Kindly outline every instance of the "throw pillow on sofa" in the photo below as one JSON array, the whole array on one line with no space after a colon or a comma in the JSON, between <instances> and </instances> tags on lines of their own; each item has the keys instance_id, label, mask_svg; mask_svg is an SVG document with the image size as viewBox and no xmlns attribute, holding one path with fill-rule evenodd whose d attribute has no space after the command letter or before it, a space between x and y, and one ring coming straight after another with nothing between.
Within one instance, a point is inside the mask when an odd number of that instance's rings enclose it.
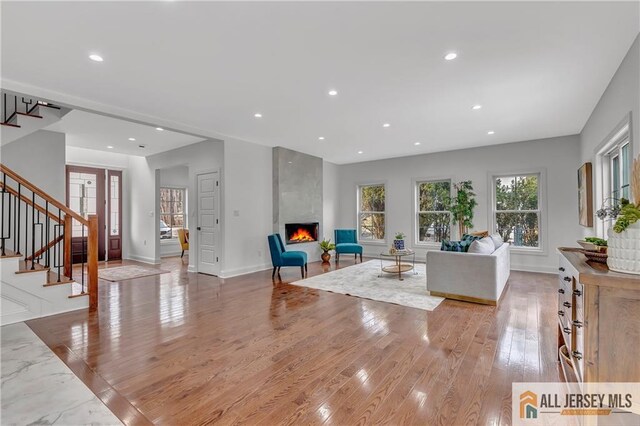
<instances>
[{"instance_id":1,"label":"throw pillow on sofa","mask_svg":"<svg viewBox=\"0 0 640 426\"><path fill-rule=\"evenodd\" d=\"M495 246L493 241L491 237L486 237L481 239L473 241L469 246L468 253L485 254L492 254L495 250Z\"/></svg>"},{"instance_id":2,"label":"throw pillow on sofa","mask_svg":"<svg viewBox=\"0 0 640 426\"><path fill-rule=\"evenodd\" d=\"M491 234L490 237L492 240L494 244L496 250L500 247L501 247L504 242L502 238L499 233L493 233L495 234Z\"/></svg>"},{"instance_id":3,"label":"throw pillow on sofa","mask_svg":"<svg viewBox=\"0 0 640 426\"><path fill-rule=\"evenodd\" d=\"M441 247L441 251L460 252L464 252L463 247L460 241L459 241L442 240Z\"/></svg>"}]
</instances>

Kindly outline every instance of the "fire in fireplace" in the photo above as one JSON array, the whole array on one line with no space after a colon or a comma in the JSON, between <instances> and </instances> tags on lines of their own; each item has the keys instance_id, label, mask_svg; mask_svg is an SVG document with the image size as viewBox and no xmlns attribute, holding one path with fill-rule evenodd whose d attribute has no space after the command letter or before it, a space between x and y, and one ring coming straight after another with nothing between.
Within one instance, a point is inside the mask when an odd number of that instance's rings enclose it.
<instances>
[{"instance_id":1,"label":"fire in fireplace","mask_svg":"<svg viewBox=\"0 0 640 426\"><path fill-rule=\"evenodd\" d=\"M297 223L285 224L286 240L286 244L293 244L317 241L318 237L318 229L319 225L316 221L315 223Z\"/></svg>"}]
</instances>

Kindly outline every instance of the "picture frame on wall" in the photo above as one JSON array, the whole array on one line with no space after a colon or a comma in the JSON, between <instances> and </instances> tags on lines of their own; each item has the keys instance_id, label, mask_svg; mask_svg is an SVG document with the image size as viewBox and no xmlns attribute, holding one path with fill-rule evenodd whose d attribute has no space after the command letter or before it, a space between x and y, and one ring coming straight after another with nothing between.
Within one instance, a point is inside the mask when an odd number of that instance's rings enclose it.
<instances>
[{"instance_id":1,"label":"picture frame on wall","mask_svg":"<svg viewBox=\"0 0 640 426\"><path fill-rule=\"evenodd\" d=\"M578 169L578 194L579 224L586 227L593 227L593 199L592 176L592 162L587 162Z\"/></svg>"}]
</instances>

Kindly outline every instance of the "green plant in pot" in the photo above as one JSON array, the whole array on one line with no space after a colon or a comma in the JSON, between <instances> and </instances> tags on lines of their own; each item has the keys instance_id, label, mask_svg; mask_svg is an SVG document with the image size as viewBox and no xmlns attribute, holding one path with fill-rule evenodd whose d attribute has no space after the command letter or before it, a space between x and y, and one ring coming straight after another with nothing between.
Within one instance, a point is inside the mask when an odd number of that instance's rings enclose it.
<instances>
[{"instance_id":1,"label":"green plant in pot","mask_svg":"<svg viewBox=\"0 0 640 426\"><path fill-rule=\"evenodd\" d=\"M332 240L323 239L319 244L320 247L323 251L321 258L324 264L325 263L329 263L330 257L331 259L331 254L329 253L331 250L335 250L335 244L330 241Z\"/></svg>"},{"instance_id":2,"label":"green plant in pot","mask_svg":"<svg viewBox=\"0 0 640 426\"><path fill-rule=\"evenodd\" d=\"M450 210L453 224L458 224L459 236L461 238L463 234L468 233L469 228L473 227L474 208L478 205L475 199L475 194L473 191L472 181L464 181L454 184L454 188L456 191L456 195L451 200Z\"/></svg>"},{"instance_id":3,"label":"green plant in pot","mask_svg":"<svg viewBox=\"0 0 640 426\"><path fill-rule=\"evenodd\" d=\"M397 232L399 233L396 233L395 238L393 242L393 245L396 250L405 250L405 234L401 232Z\"/></svg>"}]
</instances>

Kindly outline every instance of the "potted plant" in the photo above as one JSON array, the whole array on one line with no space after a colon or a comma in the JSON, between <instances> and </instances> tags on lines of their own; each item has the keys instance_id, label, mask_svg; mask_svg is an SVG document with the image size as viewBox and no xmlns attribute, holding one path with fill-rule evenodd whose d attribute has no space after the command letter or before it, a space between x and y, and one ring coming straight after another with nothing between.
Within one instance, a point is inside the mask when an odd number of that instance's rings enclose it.
<instances>
[{"instance_id":1,"label":"potted plant","mask_svg":"<svg viewBox=\"0 0 640 426\"><path fill-rule=\"evenodd\" d=\"M394 241L393 240L393 245L396 250L401 250L399 251L405 250L405 243L404 238L405 240L405 234L401 232L397 232L399 233L396 233Z\"/></svg>"},{"instance_id":2,"label":"potted plant","mask_svg":"<svg viewBox=\"0 0 640 426\"><path fill-rule=\"evenodd\" d=\"M620 201L620 209L617 215L616 221L612 228L608 229L608 257L607 262L609 269L620 272L636 274L640 274L640 250L637 246L637 243L640 239L640 155L633 163L630 185L631 195L635 203L623 198Z\"/></svg>"},{"instance_id":3,"label":"potted plant","mask_svg":"<svg viewBox=\"0 0 640 426\"><path fill-rule=\"evenodd\" d=\"M330 257L331 259L331 255L328 251L335 250L335 244L332 243L331 240L323 239L319 244L320 248L324 251L323 252L321 256L323 263L329 263Z\"/></svg>"},{"instance_id":4,"label":"potted plant","mask_svg":"<svg viewBox=\"0 0 640 426\"><path fill-rule=\"evenodd\" d=\"M464 181L454 184L456 195L451 201L450 209L453 223L458 225L459 237L468 232L469 228L473 226L474 209L477 205L471 181Z\"/></svg>"}]
</instances>

